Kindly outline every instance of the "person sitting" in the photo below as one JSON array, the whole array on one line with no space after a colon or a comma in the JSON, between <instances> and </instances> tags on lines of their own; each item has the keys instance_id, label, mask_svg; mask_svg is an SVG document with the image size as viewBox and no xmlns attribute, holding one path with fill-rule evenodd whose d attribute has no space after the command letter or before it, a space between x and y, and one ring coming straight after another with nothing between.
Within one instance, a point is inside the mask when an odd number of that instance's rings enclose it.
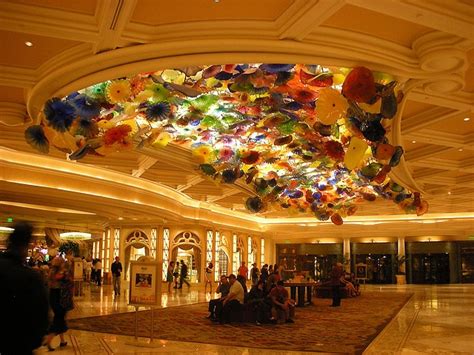
<instances>
[{"instance_id":1,"label":"person sitting","mask_svg":"<svg viewBox=\"0 0 474 355\"><path fill-rule=\"evenodd\" d=\"M240 282L238 282L236 276L232 274L228 276L230 287L229 294L223 299L222 306L222 310L219 312L218 317L221 324L228 323L230 322L231 314L239 311L242 306L244 302L244 290Z\"/></svg>"},{"instance_id":2,"label":"person sitting","mask_svg":"<svg viewBox=\"0 0 474 355\"><path fill-rule=\"evenodd\" d=\"M358 296L358 293L353 283L347 278L351 277L347 273L342 277L341 278L341 284L345 287L347 294L348 297L354 297Z\"/></svg>"},{"instance_id":3,"label":"person sitting","mask_svg":"<svg viewBox=\"0 0 474 355\"><path fill-rule=\"evenodd\" d=\"M279 280L276 285L271 291L269 295L273 305L272 312L272 317L271 319L272 323L276 323L279 311L284 311L284 320L288 323L294 323L291 314L291 308L294 308L294 302L289 299L289 295L287 290L285 289L283 280Z\"/></svg>"},{"instance_id":4,"label":"person sitting","mask_svg":"<svg viewBox=\"0 0 474 355\"><path fill-rule=\"evenodd\" d=\"M266 296L265 298L264 284L262 280L259 280L256 285L253 286L248 294L248 299L246 303L250 306L252 310L256 315L256 325L260 325L265 322L270 318L269 316L271 308L271 304Z\"/></svg>"},{"instance_id":5,"label":"person sitting","mask_svg":"<svg viewBox=\"0 0 474 355\"><path fill-rule=\"evenodd\" d=\"M269 276L266 285L266 292L268 295L275 286L276 286L277 282L281 279L277 269L276 271L274 270Z\"/></svg>"},{"instance_id":6,"label":"person sitting","mask_svg":"<svg viewBox=\"0 0 474 355\"><path fill-rule=\"evenodd\" d=\"M244 291L244 300L247 300L248 295L248 291L246 283L246 279L242 276L241 275L237 275L237 281L241 284Z\"/></svg>"},{"instance_id":7,"label":"person sitting","mask_svg":"<svg viewBox=\"0 0 474 355\"><path fill-rule=\"evenodd\" d=\"M227 276L223 275L220 277L220 281L216 290L216 293L220 293L221 297L217 299L214 299L210 300L209 305L209 309L210 315L206 318L208 318L212 320L216 320L216 314L217 314L221 311L222 307L222 303L224 299L229 293L230 288L230 284L228 281Z\"/></svg>"}]
</instances>

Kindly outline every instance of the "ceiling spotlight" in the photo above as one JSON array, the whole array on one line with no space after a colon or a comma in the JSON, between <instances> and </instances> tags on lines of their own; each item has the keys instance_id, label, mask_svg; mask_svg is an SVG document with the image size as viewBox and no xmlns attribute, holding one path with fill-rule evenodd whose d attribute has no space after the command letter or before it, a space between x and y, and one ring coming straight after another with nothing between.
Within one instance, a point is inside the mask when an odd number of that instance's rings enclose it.
<instances>
[{"instance_id":1,"label":"ceiling spotlight","mask_svg":"<svg viewBox=\"0 0 474 355\"><path fill-rule=\"evenodd\" d=\"M33 43L29 41L26 41L25 44L27 47L32 47L33 45Z\"/></svg>"},{"instance_id":2,"label":"ceiling spotlight","mask_svg":"<svg viewBox=\"0 0 474 355\"><path fill-rule=\"evenodd\" d=\"M464 120L466 122L470 121L470 117L465 117Z\"/></svg>"},{"instance_id":3,"label":"ceiling spotlight","mask_svg":"<svg viewBox=\"0 0 474 355\"><path fill-rule=\"evenodd\" d=\"M448 195L451 195L451 192L449 190Z\"/></svg>"},{"instance_id":4,"label":"ceiling spotlight","mask_svg":"<svg viewBox=\"0 0 474 355\"><path fill-rule=\"evenodd\" d=\"M416 142L416 140L412 140L412 143L415 144Z\"/></svg>"},{"instance_id":5,"label":"ceiling spotlight","mask_svg":"<svg viewBox=\"0 0 474 355\"><path fill-rule=\"evenodd\" d=\"M459 148L458 151L461 152L464 150L461 148Z\"/></svg>"},{"instance_id":6,"label":"ceiling spotlight","mask_svg":"<svg viewBox=\"0 0 474 355\"><path fill-rule=\"evenodd\" d=\"M123 220L123 217L118 217L118 220Z\"/></svg>"}]
</instances>

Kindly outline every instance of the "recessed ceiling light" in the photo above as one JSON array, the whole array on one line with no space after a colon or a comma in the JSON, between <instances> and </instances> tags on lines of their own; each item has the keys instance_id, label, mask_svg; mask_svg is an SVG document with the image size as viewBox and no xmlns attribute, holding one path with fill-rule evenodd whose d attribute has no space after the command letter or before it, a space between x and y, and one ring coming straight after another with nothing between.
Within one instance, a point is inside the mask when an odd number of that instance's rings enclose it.
<instances>
[{"instance_id":1,"label":"recessed ceiling light","mask_svg":"<svg viewBox=\"0 0 474 355\"><path fill-rule=\"evenodd\" d=\"M32 47L33 45L33 43L29 41L26 41L25 44L27 47Z\"/></svg>"},{"instance_id":2,"label":"recessed ceiling light","mask_svg":"<svg viewBox=\"0 0 474 355\"><path fill-rule=\"evenodd\" d=\"M412 143L415 144L416 142L416 140L412 140Z\"/></svg>"},{"instance_id":3,"label":"recessed ceiling light","mask_svg":"<svg viewBox=\"0 0 474 355\"><path fill-rule=\"evenodd\" d=\"M464 120L465 122L470 121L470 117L465 117Z\"/></svg>"},{"instance_id":4,"label":"recessed ceiling light","mask_svg":"<svg viewBox=\"0 0 474 355\"><path fill-rule=\"evenodd\" d=\"M449 190L448 195L451 195L451 192Z\"/></svg>"},{"instance_id":5,"label":"recessed ceiling light","mask_svg":"<svg viewBox=\"0 0 474 355\"><path fill-rule=\"evenodd\" d=\"M464 150L461 148L459 148L458 151L461 152Z\"/></svg>"},{"instance_id":6,"label":"recessed ceiling light","mask_svg":"<svg viewBox=\"0 0 474 355\"><path fill-rule=\"evenodd\" d=\"M123 220L123 217L118 217L118 220Z\"/></svg>"}]
</instances>

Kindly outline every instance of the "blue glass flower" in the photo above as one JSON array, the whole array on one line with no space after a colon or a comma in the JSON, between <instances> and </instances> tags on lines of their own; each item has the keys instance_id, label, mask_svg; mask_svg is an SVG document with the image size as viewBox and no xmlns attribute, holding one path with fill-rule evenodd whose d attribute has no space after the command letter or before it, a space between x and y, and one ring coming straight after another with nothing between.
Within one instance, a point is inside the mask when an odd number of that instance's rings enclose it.
<instances>
[{"instance_id":1,"label":"blue glass flower","mask_svg":"<svg viewBox=\"0 0 474 355\"><path fill-rule=\"evenodd\" d=\"M70 100L68 102L75 107L77 115L84 118L90 118L99 115L100 111L100 106L99 102L83 94L79 94Z\"/></svg>"},{"instance_id":2,"label":"blue glass flower","mask_svg":"<svg viewBox=\"0 0 474 355\"><path fill-rule=\"evenodd\" d=\"M169 115L171 111L170 105L168 103L164 102L158 102L160 103L150 104L146 110L146 118L150 121L154 122L166 119Z\"/></svg>"},{"instance_id":3,"label":"blue glass flower","mask_svg":"<svg viewBox=\"0 0 474 355\"><path fill-rule=\"evenodd\" d=\"M56 130L60 132L64 132L68 130L74 120L76 116L76 111L74 107L70 104L60 99L55 97L47 101L44 107L43 111L45 115L46 119L51 127Z\"/></svg>"},{"instance_id":4,"label":"blue glass flower","mask_svg":"<svg viewBox=\"0 0 474 355\"><path fill-rule=\"evenodd\" d=\"M34 125L27 128L25 132L25 138L28 144L34 148L42 153L47 154L49 153L49 142L46 137L44 133L43 127L39 125Z\"/></svg>"}]
</instances>

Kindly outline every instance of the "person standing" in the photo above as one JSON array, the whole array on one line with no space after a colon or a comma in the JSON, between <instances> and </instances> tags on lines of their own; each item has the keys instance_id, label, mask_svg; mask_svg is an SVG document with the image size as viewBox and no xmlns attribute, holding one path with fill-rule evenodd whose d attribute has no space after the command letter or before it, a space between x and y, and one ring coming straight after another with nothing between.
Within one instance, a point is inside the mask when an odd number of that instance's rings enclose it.
<instances>
[{"instance_id":1,"label":"person standing","mask_svg":"<svg viewBox=\"0 0 474 355\"><path fill-rule=\"evenodd\" d=\"M67 342L65 340L65 334L68 329L66 322L66 316L67 312L73 309L73 284L70 263L67 263L63 258L58 256L51 263L50 276L49 274L50 304L54 315L53 322L49 330L49 333L46 339L46 344L49 351L54 351L54 349L51 345L52 340L56 335L60 335L60 348L67 346Z\"/></svg>"},{"instance_id":2,"label":"person standing","mask_svg":"<svg viewBox=\"0 0 474 355\"><path fill-rule=\"evenodd\" d=\"M258 282L259 276L259 270L256 263L253 263L252 266L252 268L250 272L251 276L252 284L252 286L256 286Z\"/></svg>"},{"instance_id":3,"label":"person standing","mask_svg":"<svg viewBox=\"0 0 474 355\"><path fill-rule=\"evenodd\" d=\"M98 286L101 286L102 278L102 264L100 259L97 259L97 260L94 267L95 269L95 273L96 281Z\"/></svg>"},{"instance_id":4,"label":"person standing","mask_svg":"<svg viewBox=\"0 0 474 355\"><path fill-rule=\"evenodd\" d=\"M205 293L207 292L207 288L208 284L210 287L210 291L208 292L212 293L212 278L213 268L213 264L214 263L210 262L209 263L205 270Z\"/></svg>"},{"instance_id":5,"label":"person standing","mask_svg":"<svg viewBox=\"0 0 474 355\"><path fill-rule=\"evenodd\" d=\"M85 273L85 281L89 283L91 279L92 263L92 262L89 256L86 260Z\"/></svg>"},{"instance_id":6,"label":"person standing","mask_svg":"<svg viewBox=\"0 0 474 355\"><path fill-rule=\"evenodd\" d=\"M167 273L166 280L168 284L168 293L172 292L171 291L171 286L173 282L174 277L174 261L170 261L168 266L167 269Z\"/></svg>"},{"instance_id":7,"label":"person standing","mask_svg":"<svg viewBox=\"0 0 474 355\"><path fill-rule=\"evenodd\" d=\"M178 288L178 287L180 272L180 264L177 260L175 263L175 268L173 273L174 279L174 287L172 288L176 289Z\"/></svg>"},{"instance_id":8,"label":"person standing","mask_svg":"<svg viewBox=\"0 0 474 355\"><path fill-rule=\"evenodd\" d=\"M341 263L338 263L333 266L332 272L331 270L330 275L330 283L332 287L332 303L331 307L339 307L341 302L341 290L340 290L342 285L341 280L344 274L343 267Z\"/></svg>"},{"instance_id":9,"label":"person standing","mask_svg":"<svg viewBox=\"0 0 474 355\"><path fill-rule=\"evenodd\" d=\"M33 226L28 223L21 222L16 224L13 231L8 237L6 253L0 254L0 303L2 310L3 329L0 333L0 354L4 355L19 354L32 354L33 350L41 346L42 338L46 334L48 326L48 301L47 292L40 274L24 265L28 250L28 246L32 238Z\"/></svg>"},{"instance_id":10,"label":"person standing","mask_svg":"<svg viewBox=\"0 0 474 355\"><path fill-rule=\"evenodd\" d=\"M120 261L119 256L116 256L114 261L111 266L112 275L113 279L113 284L114 292L115 296L120 295L121 287L121 274L123 269Z\"/></svg>"},{"instance_id":11,"label":"person standing","mask_svg":"<svg viewBox=\"0 0 474 355\"><path fill-rule=\"evenodd\" d=\"M181 260L180 277L180 286L177 288L182 289L183 282L184 283L186 283L189 289L190 285L189 282L187 280L188 271L188 267L185 263L184 260Z\"/></svg>"},{"instance_id":12,"label":"person standing","mask_svg":"<svg viewBox=\"0 0 474 355\"><path fill-rule=\"evenodd\" d=\"M248 278L248 268L246 266L244 261L242 261L241 265L238 270L238 275L243 276L245 279L246 281Z\"/></svg>"}]
</instances>

